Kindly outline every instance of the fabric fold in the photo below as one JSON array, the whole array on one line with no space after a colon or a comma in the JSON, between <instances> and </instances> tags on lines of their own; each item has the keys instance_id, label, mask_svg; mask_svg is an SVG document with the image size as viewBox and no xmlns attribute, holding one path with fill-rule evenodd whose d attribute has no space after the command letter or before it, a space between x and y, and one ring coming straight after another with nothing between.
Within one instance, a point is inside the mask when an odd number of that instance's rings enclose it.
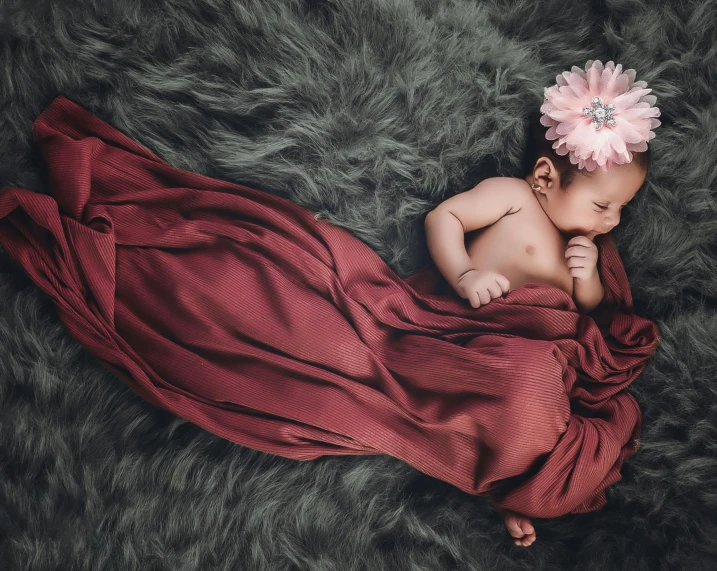
<instances>
[{"instance_id":1,"label":"fabric fold","mask_svg":"<svg viewBox=\"0 0 717 571\"><path fill-rule=\"evenodd\" d=\"M629 282L610 235L596 237L605 299L590 315L581 315L568 293L548 284L530 283L476 310L452 292L432 263L403 280L365 242L291 201L267 192L177 169L68 98L60 96L35 120L32 133L50 170L50 196L14 187L0 190L0 243L57 306L59 316L72 335L122 381L148 401L239 445L297 460L309 460L324 456L389 454L468 493L490 496L496 505L538 518L598 510L606 503L605 489L619 480L622 464L636 452L641 426L640 407L626 389L643 370L660 341L656 324L633 313Z\"/></svg>"}]
</instances>

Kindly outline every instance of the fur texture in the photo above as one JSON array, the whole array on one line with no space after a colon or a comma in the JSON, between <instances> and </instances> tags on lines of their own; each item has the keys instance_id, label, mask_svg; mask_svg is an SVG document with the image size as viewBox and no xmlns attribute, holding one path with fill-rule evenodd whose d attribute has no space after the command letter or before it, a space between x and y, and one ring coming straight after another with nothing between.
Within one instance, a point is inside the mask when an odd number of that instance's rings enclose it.
<instances>
[{"instance_id":1,"label":"fur texture","mask_svg":"<svg viewBox=\"0 0 717 571\"><path fill-rule=\"evenodd\" d=\"M631 280L637 312L658 321L664 340L658 353L631 388L644 410L644 427L639 454L624 467L623 480L609 490L609 505L598 513L535 522L538 540L529 548L515 547L488 500L469 496L388 456L290 461L231 444L143 402L82 349L63 328L52 304L0 249L0 567L7 570L250 570L567 569L598 570L715 569L717 557L717 188L716 4L706 0L654 4L645 0L484 0L136 0L59 2L6 0L0 2L0 183L48 192L45 164L32 144L31 121L60 93L78 102L176 166L283 195L351 230L405 277L427 260L422 216L439 202L489 176L519 176L528 113L542 103L543 89L562 71L591 59L615 60L649 83L662 111L647 184L626 209L614 236Z\"/></svg>"}]
</instances>

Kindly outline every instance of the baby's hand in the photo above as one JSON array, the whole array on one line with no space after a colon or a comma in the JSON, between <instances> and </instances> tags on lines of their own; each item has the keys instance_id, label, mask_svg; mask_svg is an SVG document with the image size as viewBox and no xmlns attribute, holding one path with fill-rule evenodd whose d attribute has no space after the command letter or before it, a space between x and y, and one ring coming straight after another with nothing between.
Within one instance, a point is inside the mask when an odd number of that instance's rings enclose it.
<instances>
[{"instance_id":1,"label":"baby's hand","mask_svg":"<svg viewBox=\"0 0 717 571\"><path fill-rule=\"evenodd\" d=\"M585 236L576 236L568 241L565 253L570 274L574 278L577 283L583 283L589 281L594 278L597 273L597 267L598 251L596 246L590 239Z\"/></svg>"},{"instance_id":2,"label":"baby's hand","mask_svg":"<svg viewBox=\"0 0 717 571\"><path fill-rule=\"evenodd\" d=\"M508 279L504 276L498 273L490 271L482 271L473 269L465 273L459 277L455 288L460 297L467 299L473 308L477 308L488 303L495 298L501 297L503 293L508 293L510 290L510 284Z\"/></svg>"}]
</instances>

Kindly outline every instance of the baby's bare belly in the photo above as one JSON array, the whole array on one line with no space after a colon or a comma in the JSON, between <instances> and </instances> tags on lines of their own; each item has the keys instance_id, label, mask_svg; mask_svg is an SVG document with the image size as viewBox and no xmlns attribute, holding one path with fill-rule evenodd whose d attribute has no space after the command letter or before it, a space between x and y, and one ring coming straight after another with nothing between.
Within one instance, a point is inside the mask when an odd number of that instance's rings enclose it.
<instances>
[{"instance_id":1,"label":"baby's bare belly","mask_svg":"<svg viewBox=\"0 0 717 571\"><path fill-rule=\"evenodd\" d=\"M510 282L511 290L515 290L527 283L543 283L556 286L572 296L573 292L573 279L569 272L564 254L567 240L553 227L547 227L539 218L535 220L535 213L521 212L505 216L491 226L466 234L466 249L476 269L494 271L505 276Z\"/></svg>"}]
</instances>

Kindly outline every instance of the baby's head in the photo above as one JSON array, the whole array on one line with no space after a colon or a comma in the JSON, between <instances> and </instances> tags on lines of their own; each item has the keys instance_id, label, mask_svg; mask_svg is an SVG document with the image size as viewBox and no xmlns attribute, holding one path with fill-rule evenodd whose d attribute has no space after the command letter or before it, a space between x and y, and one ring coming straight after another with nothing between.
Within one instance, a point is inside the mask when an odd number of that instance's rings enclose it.
<instances>
[{"instance_id":1,"label":"baby's head","mask_svg":"<svg viewBox=\"0 0 717 571\"><path fill-rule=\"evenodd\" d=\"M633 152L633 161L621 164L612 164L606 173L601 167L589 171L570 162L568 155L558 155L552 147L552 142L545 137L547 128L540 123L540 113L535 113L529 119L529 141L524 166L524 178L532 186L535 195L546 213L558 229L567 236L585 235L592 240L596 235L607 233L619 224L622 209L635 195L645 182L650 160L650 148L643 152Z\"/></svg>"},{"instance_id":2,"label":"baby's head","mask_svg":"<svg viewBox=\"0 0 717 571\"><path fill-rule=\"evenodd\" d=\"M651 130L660 125L660 110L654 106L656 99L644 81L635 81L635 69L622 70L622 66L611 61L604 65L598 60L588 60L584 70L574 66L556 77L556 84L544 90L544 102L540 109L529 118L529 134L524 176L533 189L544 211L559 230L568 236L585 235L592 240L596 235L607 233L619 223L621 210L644 184L650 160L649 142L656 134Z\"/></svg>"}]
</instances>

